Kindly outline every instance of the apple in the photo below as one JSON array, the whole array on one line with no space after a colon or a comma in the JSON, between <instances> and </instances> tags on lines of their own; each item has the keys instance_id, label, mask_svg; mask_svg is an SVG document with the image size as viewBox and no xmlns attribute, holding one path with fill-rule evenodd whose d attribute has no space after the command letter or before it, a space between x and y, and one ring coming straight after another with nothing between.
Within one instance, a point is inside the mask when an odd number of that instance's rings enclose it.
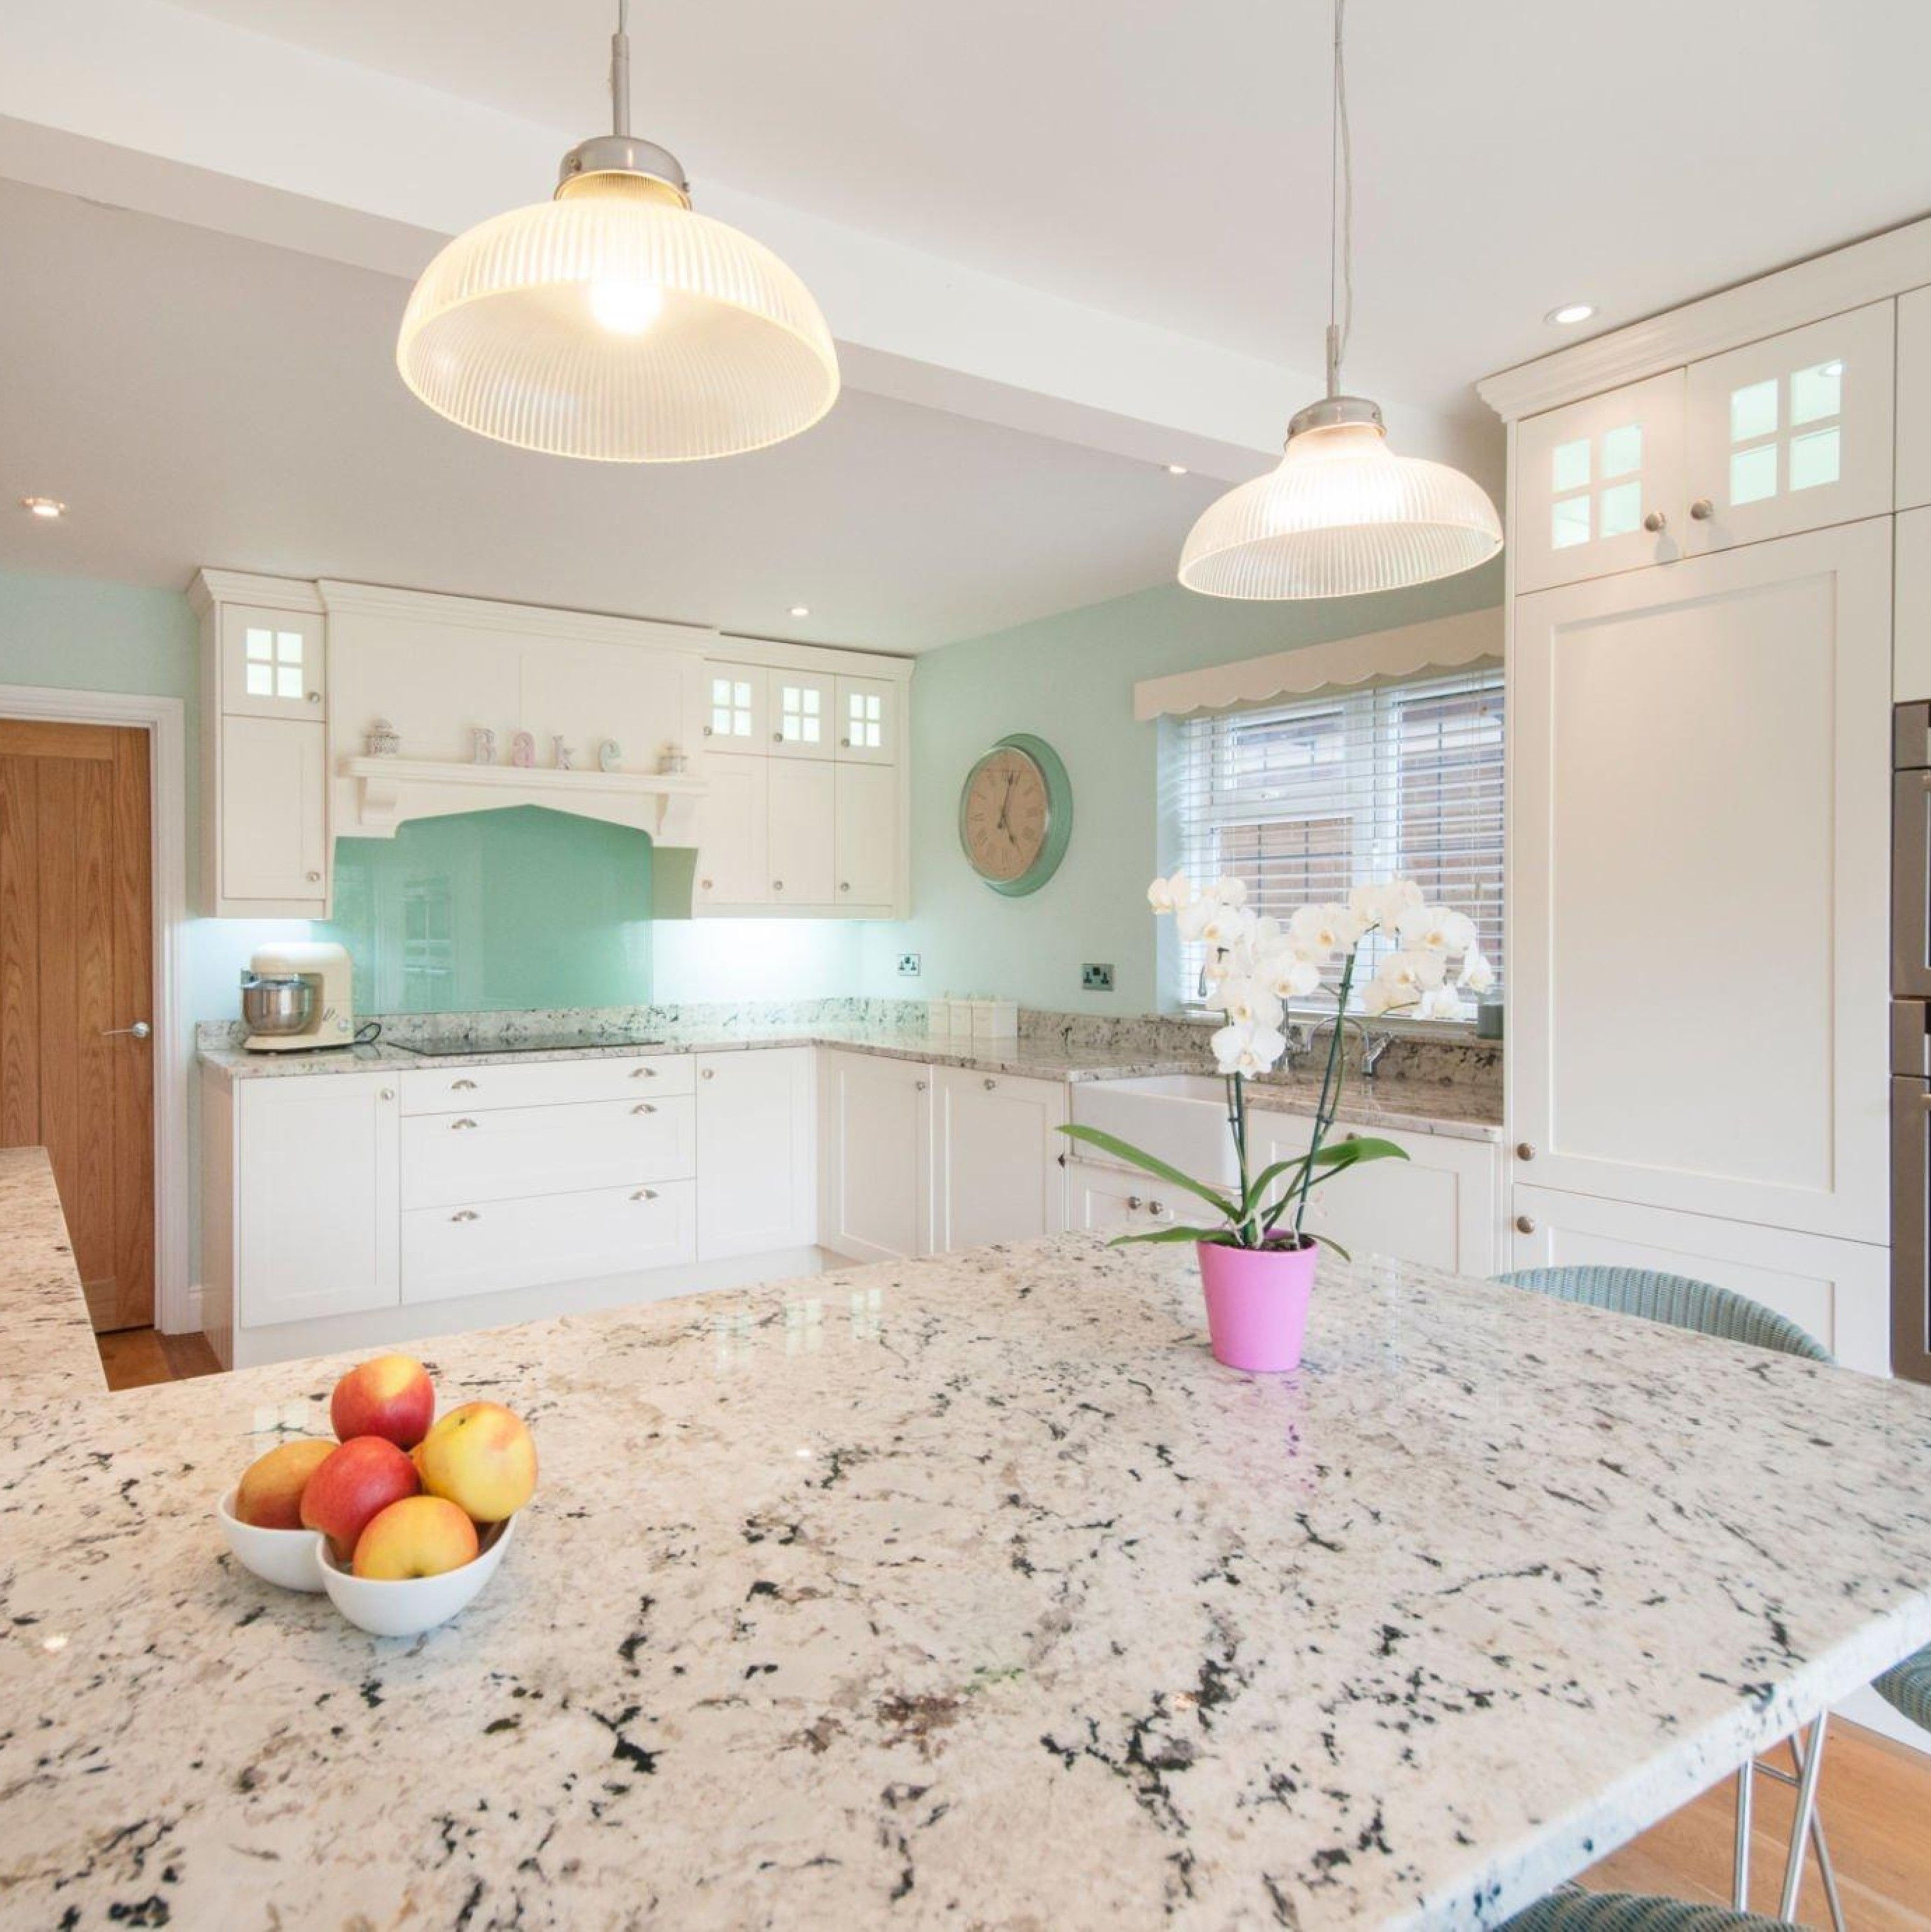
<instances>
[{"instance_id":1,"label":"apple","mask_svg":"<svg viewBox=\"0 0 1931 1932\"><path fill-rule=\"evenodd\" d=\"M385 1580L434 1576L474 1561L479 1550L477 1531L469 1516L454 1503L433 1496L417 1495L391 1502L366 1524L355 1544L352 1569L355 1576Z\"/></svg>"},{"instance_id":2,"label":"apple","mask_svg":"<svg viewBox=\"0 0 1931 1932\"><path fill-rule=\"evenodd\" d=\"M318 1437L283 1442L252 1462L241 1478L232 1511L238 1520L258 1528L292 1530L301 1528L301 1502L307 1484L320 1464L334 1453L337 1444Z\"/></svg>"},{"instance_id":3,"label":"apple","mask_svg":"<svg viewBox=\"0 0 1931 1932\"><path fill-rule=\"evenodd\" d=\"M311 1474L301 1498L301 1523L328 1535L339 1559L348 1561L364 1528L375 1516L394 1502L418 1493L420 1486L415 1469L407 1453L382 1437L354 1437L337 1447Z\"/></svg>"},{"instance_id":4,"label":"apple","mask_svg":"<svg viewBox=\"0 0 1931 1932\"><path fill-rule=\"evenodd\" d=\"M345 1374L337 1384L330 1400L331 1421L338 1438L343 1442L362 1436L383 1437L404 1450L411 1448L427 1435L434 1413L435 1395L430 1378L421 1364L405 1354L388 1354L367 1360Z\"/></svg>"},{"instance_id":5,"label":"apple","mask_svg":"<svg viewBox=\"0 0 1931 1932\"><path fill-rule=\"evenodd\" d=\"M415 1460L425 1491L454 1502L479 1524L505 1520L529 1501L536 1484L536 1447L526 1425L508 1409L495 1402L478 1402L461 1406L439 1418L419 1447Z\"/></svg>"}]
</instances>

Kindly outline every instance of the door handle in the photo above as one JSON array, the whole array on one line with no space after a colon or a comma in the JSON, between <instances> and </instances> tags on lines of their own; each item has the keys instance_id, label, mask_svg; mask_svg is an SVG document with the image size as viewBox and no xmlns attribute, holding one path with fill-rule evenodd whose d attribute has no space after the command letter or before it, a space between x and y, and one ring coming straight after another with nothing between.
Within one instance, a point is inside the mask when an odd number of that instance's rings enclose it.
<instances>
[{"instance_id":1,"label":"door handle","mask_svg":"<svg viewBox=\"0 0 1931 1932\"><path fill-rule=\"evenodd\" d=\"M145 1040L150 1036L152 1030L148 1022L138 1020L127 1028L103 1030L101 1036L106 1037L127 1036L139 1040Z\"/></svg>"}]
</instances>

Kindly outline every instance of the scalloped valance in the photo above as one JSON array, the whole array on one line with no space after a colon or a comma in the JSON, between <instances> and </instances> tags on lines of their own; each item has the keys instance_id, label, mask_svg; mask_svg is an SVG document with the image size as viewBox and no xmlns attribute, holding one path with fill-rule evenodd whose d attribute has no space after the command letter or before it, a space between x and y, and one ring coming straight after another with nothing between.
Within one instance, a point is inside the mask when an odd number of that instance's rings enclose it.
<instances>
[{"instance_id":1,"label":"scalloped valance","mask_svg":"<svg viewBox=\"0 0 1931 1932\"><path fill-rule=\"evenodd\" d=\"M1503 660L1504 612L1497 608L1139 682L1135 687L1135 717L1139 721L1219 711L1408 679L1434 671Z\"/></svg>"}]
</instances>

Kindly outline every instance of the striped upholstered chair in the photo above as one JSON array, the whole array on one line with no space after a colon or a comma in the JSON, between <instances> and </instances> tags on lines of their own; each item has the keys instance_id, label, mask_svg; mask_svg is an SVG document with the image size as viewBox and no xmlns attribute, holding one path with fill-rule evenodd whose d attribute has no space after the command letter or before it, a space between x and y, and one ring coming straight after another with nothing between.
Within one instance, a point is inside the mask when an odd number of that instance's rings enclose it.
<instances>
[{"instance_id":1,"label":"striped upholstered chair","mask_svg":"<svg viewBox=\"0 0 1931 1932\"><path fill-rule=\"evenodd\" d=\"M1568 1887L1542 1900L1504 1923L1499 1932L1789 1932L1789 1922L1718 1906L1626 1894L1592 1894Z\"/></svg>"}]
</instances>

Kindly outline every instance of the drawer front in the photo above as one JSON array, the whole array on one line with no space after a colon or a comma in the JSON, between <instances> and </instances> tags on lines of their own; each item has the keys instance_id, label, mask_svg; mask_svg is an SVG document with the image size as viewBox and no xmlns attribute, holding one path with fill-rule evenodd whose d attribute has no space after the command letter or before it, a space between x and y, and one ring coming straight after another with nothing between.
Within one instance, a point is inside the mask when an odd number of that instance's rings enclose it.
<instances>
[{"instance_id":1,"label":"drawer front","mask_svg":"<svg viewBox=\"0 0 1931 1932\"><path fill-rule=\"evenodd\" d=\"M688 1179L694 1174L694 1101L686 1095L658 1102L618 1101L422 1116L403 1121L402 1204L405 1210L444 1205L455 1206Z\"/></svg>"},{"instance_id":2,"label":"drawer front","mask_svg":"<svg viewBox=\"0 0 1931 1932\"><path fill-rule=\"evenodd\" d=\"M433 1301L688 1263L695 1256L694 1183L680 1180L654 1186L623 1187L520 1200L415 1209L401 1216L401 1298L405 1304Z\"/></svg>"},{"instance_id":3,"label":"drawer front","mask_svg":"<svg viewBox=\"0 0 1931 1932\"><path fill-rule=\"evenodd\" d=\"M637 1098L653 1100L694 1091L694 1076L691 1055L683 1054L412 1070L400 1076L402 1111L406 1114L471 1113L484 1108L535 1107Z\"/></svg>"}]
</instances>

